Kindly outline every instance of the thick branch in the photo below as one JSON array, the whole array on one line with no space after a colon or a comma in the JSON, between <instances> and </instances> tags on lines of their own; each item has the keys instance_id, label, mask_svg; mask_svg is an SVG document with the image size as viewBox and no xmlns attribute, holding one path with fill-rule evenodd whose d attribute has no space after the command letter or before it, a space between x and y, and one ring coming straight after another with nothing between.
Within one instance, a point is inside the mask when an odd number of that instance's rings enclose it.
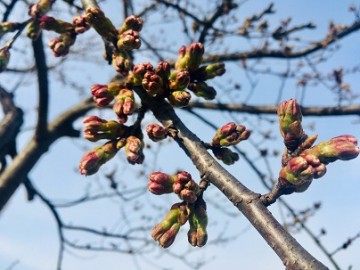
<instances>
[{"instance_id":1,"label":"thick branch","mask_svg":"<svg viewBox=\"0 0 360 270\"><path fill-rule=\"evenodd\" d=\"M43 154L48 151L49 148L54 141L64 136L70 136L75 137L79 136L79 131L73 129L72 122L94 107L93 103L91 99L88 99L68 110L57 118L53 122L49 124L46 138L40 141L34 136L20 154L16 156L12 164L0 175L0 212L18 187L26 178L28 174Z\"/></svg>"},{"instance_id":2,"label":"thick branch","mask_svg":"<svg viewBox=\"0 0 360 270\"><path fill-rule=\"evenodd\" d=\"M171 106L164 101L160 102L156 101L149 97L140 88L136 90L142 101L146 103L153 112L157 119L165 125L172 125L178 132L175 139L179 145L191 159L199 171L203 178L215 185L247 218L258 231L280 258L283 262L287 269L297 270L312 269L327 269L323 264L318 261L305 250L280 224L260 201L260 195L253 192L248 189L239 181L221 166L207 151L200 139L189 130L187 128L177 116Z\"/></svg>"},{"instance_id":3,"label":"thick branch","mask_svg":"<svg viewBox=\"0 0 360 270\"><path fill-rule=\"evenodd\" d=\"M203 109L218 110L234 112L239 112L253 114L277 114L277 106L269 105L247 105L231 103L223 103L201 102L191 102L189 105L190 108L198 108ZM360 105L347 105L349 106L333 107L301 107L302 114L306 116L328 116L351 115L360 115Z\"/></svg>"}]
</instances>

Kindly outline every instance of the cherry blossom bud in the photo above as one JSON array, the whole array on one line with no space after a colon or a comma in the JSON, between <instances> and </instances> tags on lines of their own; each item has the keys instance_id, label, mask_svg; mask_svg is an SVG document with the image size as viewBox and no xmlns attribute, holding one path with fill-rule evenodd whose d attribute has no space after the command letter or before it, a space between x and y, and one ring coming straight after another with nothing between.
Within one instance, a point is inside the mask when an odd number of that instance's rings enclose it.
<instances>
[{"instance_id":1,"label":"cherry blossom bud","mask_svg":"<svg viewBox=\"0 0 360 270\"><path fill-rule=\"evenodd\" d=\"M189 72L185 69L180 69L182 70L177 70L173 71L170 75L169 84L169 88L174 91L175 90L181 90L185 89L188 85L190 81L190 76Z\"/></svg>"},{"instance_id":2,"label":"cherry blossom bud","mask_svg":"<svg viewBox=\"0 0 360 270\"><path fill-rule=\"evenodd\" d=\"M284 101L279 105L277 113L279 118L280 128L280 133L284 139L284 143L290 151L294 151L301 143L305 135L301 125L302 117L300 106L298 104L295 99L291 99L288 101Z\"/></svg>"},{"instance_id":3,"label":"cherry blossom bud","mask_svg":"<svg viewBox=\"0 0 360 270\"><path fill-rule=\"evenodd\" d=\"M151 71L147 71L144 75L143 79L142 80L142 85L143 87L149 95L154 96L154 97L163 94L164 90L163 82L160 76Z\"/></svg>"},{"instance_id":4,"label":"cherry blossom bud","mask_svg":"<svg viewBox=\"0 0 360 270\"><path fill-rule=\"evenodd\" d=\"M186 68L190 71L194 71L194 70L198 69L202 61L202 59L204 52L204 46L200 43L193 43L186 47L182 46L179 50L178 58L175 64L175 69L179 70L182 69Z\"/></svg>"},{"instance_id":5,"label":"cherry blossom bud","mask_svg":"<svg viewBox=\"0 0 360 270\"><path fill-rule=\"evenodd\" d=\"M150 192L154 193L152 194L160 195L173 192L173 181L171 177L167 174L160 172L154 172L149 175L149 177L148 188Z\"/></svg>"},{"instance_id":6,"label":"cherry blossom bud","mask_svg":"<svg viewBox=\"0 0 360 270\"><path fill-rule=\"evenodd\" d=\"M0 38L5 34L11 32L13 32L19 29L21 25L20 23L12 22L0 22Z\"/></svg>"},{"instance_id":7,"label":"cherry blossom bud","mask_svg":"<svg viewBox=\"0 0 360 270\"><path fill-rule=\"evenodd\" d=\"M127 120L127 116L130 115L134 112L135 108L135 100L133 91L125 88L120 90L118 95L115 98L115 102L113 108L113 110L116 114L121 124L125 123Z\"/></svg>"},{"instance_id":8,"label":"cherry blossom bud","mask_svg":"<svg viewBox=\"0 0 360 270\"><path fill-rule=\"evenodd\" d=\"M203 81L214 78L214 77L223 75L225 72L225 64L223 63L215 63L209 65L200 67L200 68L195 71L192 77L194 80Z\"/></svg>"},{"instance_id":9,"label":"cherry blossom bud","mask_svg":"<svg viewBox=\"0 0 360 270\"><path fill-rule=\"evenodd\" d=\"M87 22L85 17L83 16L75 16L73 19L72 24L73 22L74 31L78 34L86 32L90 28L90 24Z\"/></svg>"},{"instance_id":10,"label":"cherry blossom bud","mask_svg":"<svg viewBox=\"0 0 360 270\"><path fill-rule=\"evenodd\" d=\"M108 121L99 117L95 116L88 116L83 120L84 126L84 135L85 139L86 139L93 142L101 139L105 139L112 140L122 136L125 132L125 126L122 125L115 121Z\"/></svg>"},{"instance_id":11,"label":"cherry blossom bud","mask_svg":"<svg viewBox=\"0 0 360 270\"><path fill-rule=\"evenodd\" d=\"M194 181L189 173L185 171L182 171L173 176L173 189L174 193L178 195L181 199L189 203L193 203L197 200L197 196L200 190L200 189L196 182Z\"/></svg>"},{"instance_id":12,"label":"cherry blossom bud","mask_svg":"<svg viewBox=\"0 0 360 270\"><path fill-rule=\"evenodd\" d=\"M177 91L171 92L168 98L170 104L176 107L183 107L188 105L191 98L191 94L188 92L184 90L179 90Z\"/></svg>"},{"instance_id":13,"label":"cherry blossom bud","mask_svg":"<svg viewBox=\"0 0 360 270\"><path fill-rule=\"evenodd\" d=\"M29 23L27 27L26 32L27 37L28 37L33 40L36 40L39 36L41 32L41 30L40 23L37 21L33 21Z\"/></svg>"},{"instance_id":14,"label":"cherry blossom bud","mask_svg":"<svg viewBox=\"0 0 360 270\"><path fill-rule=\"evenodd\" d=\"M56 57L64 56L68 54L70 47L75 43L76 35L75 33L71 33L67 32L67 33L62 34L58 37L54 39L51 40L48 45L52 49L53 53Z\"/></svg>"},{"instance_id":15,"label":"cherry blossom bud","mask_svg":"<svg viewBox=\"0 0 360 270\"><path fill-rule=\"evenodd\" d=\"M189 210L186 205L182 203L178 203L173 205L168 213L162 222L155 226L153 230L151 235L155 241L158 241L160 246L164 248L168 247L173 243L180 228L188 219L189 215Z\"/></svg>"},{"instance_id":16,"label":"cherry blossom bud","mask_svg":"<svg viewBox=\"0 0 360 270\"><path fill-rule=\"evenodd\" d=\"M237 125L233 122L229 122L217 130L216 134L213 138L212 143L213 146L225 146L225 147L238 144L240 141L248 139L251 133L252 132L248 130L247 131L245 126L241 125Z\"/></svg>"},{"instance_id":17,"label":"cherry blossom bud","mask_svg":"<svg viewBox=\"0 0 360 270\"><path fill-rule=\"evenodd\" d=\"M144 159L143 149L144 145L142 140L141 139L134 136L128 136L126 140L125 151L127 158L128 162L131 164L142 164L142 163Z\"/></svg>"},{"instance_id":18,"label":"cherry blossom bud","mask_svg":"<svg viewBox=\"0 0 360 270\"><path fill-rule=\"evenodd\" d=\"M167 82L169 79L170 74L170 70L171 68L169 63L165 61L160 61L156 67L154 71L158 75L162 78L163 82Z\"/></svg>"},{"instance_id":19,"label":"cherry blossom bud","mask_svg":"<svg viewBox=\"0 0 360 270\"><path fill-rule=\"evenodd\" d=\"M114 67L115 71L119 73L123 76L126 77L129 73L132 67L132 63L131 59L128 54L124 51L120 51L112 54L112 66Z\"/></svg>"},{"instance_id":20,"label":"cherry blossom bud","mask_svg":"<svg viewBox=\"0 0 360 270\"><path fill-rule=\"evenodd\" d=\"M197 82L195 83L191 83L188 85L188 89L192 91L196 96L201 97L202 97L207 100L211 100L215 98L216 94L217 94L215 89L213 87L209 86L204 82Z\"/></svg>"},{"instance_id":21,"label":"cherry blossom bud","mask_svg":"<svg viewBox=\"0 0 360 270\"><path fill-rule=\"evenodd\" d=\"M330 139L332 140L322 142L315 146L304 151L303 154L310 154L315 156L319 159L321 163L327 164L334 161L339 160L348 160L356 158L359 155L360 151L359 147L357 145L357 140L354 136L350 135L343 135Z\"/></svg>"},{"instance_id":22,"label":"cherry blossom bud","mask_svg":"<svg viewBox=\"0 0 360 270\"><path fill-rule=\"evenodd\" d=\"M124 84L119 82L111 82L105 85L100 84L96 84L91 87L91 91L94 100L98 107L105 107L109 105L113 100L115 96L119 93L122 88L124 88Z\"/></svg>"},{"instance_id":23,"label":"cherry blossom bud","mask_svg":"<svg viewBox=\"0 0 360 270\"><path fill-rule=\"evenodd\" d=\"M190 228L188 232L188 240L191 245L195 247L196 246L201 247L205 245L207 241L208 237L208 235L206 229L208 221L208 219L206 209L206 204L204 200L200 199L195 203L193 211L190 213L189 220Z\"/></svg>"},{"instance_id":24,"label":"cherry blossom bud","mask_svg":"<svg viewBox=\"0 0 360 270\"><path fill-rule=\"evenodd\" d=\"M6 70L8 64L10 59L10 52L8 48L9 47L4 47L0 49L0 73Z\"/></svg>"},{"instance_id":25,"label":"cherry blossom bud","mask_svg":"<svg viewBox=\"0 0 360 270\"><path fill-rule=\"evenodd\" d=\"M39 2L35 4L31 4L29 8L29 15L34 19L36 19L45 14L49 11L51 7L54 2L54 0L40 0Z\"/></svg>"},{"instance_id":26,"label":"cherry blossom bud","mask_svg":"<svg viewBox=\"0 0 360 270\"><path fill-rule=\"evenodd\" d=\"M168 130L163 127L157 124L151 124L147 126L146 131L148 136L152 141L157 142L162 140L166 138Z\"/></svg>"},{"instance_id":27,"label":"cherry blossom bud","mask_svg":"<svg viewBox=\"0 0 360 270\"><path fill-rule=\"evenodd\" d=\"M317 173L313 166L308 163L305 158L301 157L295 157L291 159L290 159L287 165L280 170L279 175L280 178L290 183L295 186L301 186L308 182L311 182L314 177Z\"/></svg>"},{"instance_id":28,"label":"cherry blossom bud","mask_svg":"<svg viewBox=\"0 0 360 270\"><path fill-rule=\"evenodd\" d=\"M43 29L56 32L60 34L61 34L74 31L74 28L72 24L49 16L44 15L40 17L40 27Z\"/></svg>"},{"instance_id":29,"label":"cherry blossom bud","mask_svg":"<svg viewBox=\"0 0 360 270\"><path fill-rule=\"evenodd\" d=\"M213 151L215 157L223 162L227 165L231 165L235 163L235 162L239 160L239 155L236 153L227 148L214 148Z\"/></svg>"},{"instance_id":30,"label":"cherry blossom bud","mask_svg":"<svg viewBox=\"0 0 360 270\"><path fill-rule=\"evenodd\" d=\"M149 71L152 72L153 70L153 66L149 63L144 63L135 65L134 66L128 77L128 81L132 83L134 86L138 86L142 84L143 76L144 78L145 73Z\"/></svg>"},{"instance_id":31,"label":"cherry blossom bud","mask_svg":"<svg viewBox=\"0 0 360 270\"><path fill-rule=\"evenodd\" d=\"M98 171L100 167L112 158L114 157L117 152L116 143L112 142L108 142L103 145L95 148L85 154L82 158L79 165L79 172L84 175L90 175L94 174Z\"/></svg>"},{"instance_id":32,"label":"cherry blossom bud","mask_svg":"<svg viewBox=\"0 0 360 270\"><path fill-rule=\"evenodd\" d=\"M117 39L117 35L118 33L116 29L109 18L107 18L101 9L97 7L91 7L86 9L85 17L87 22L94 28L97 33L105 39L113 43L115 43Z\"/></svg>"},{"instance_id":33,"label":"cherry blossom bud","mask_svg":"<svg viewBox=\"0 0 360 270\"><path fill-rule=\"evenodd\" d=\"M141 41L139 37L139 33L136 31L132 30L128 30L118 36L117 46L119 50L128 50L139 49L141 45Z\"/></svg>"},{"instance_id":34,"label":"cherry blossom bud","mask_svg":"<svg viewBox=\"0 0 360 270\"><path fill-rule=\"evenodd\" d=\"M124 22L122 26L119 31L119 34L121 34L125 32L126 31L131 30L139 32L141 31L143 24L143 20L140 18L133 15L127 17Z\"/></svg>"}]
</instances>

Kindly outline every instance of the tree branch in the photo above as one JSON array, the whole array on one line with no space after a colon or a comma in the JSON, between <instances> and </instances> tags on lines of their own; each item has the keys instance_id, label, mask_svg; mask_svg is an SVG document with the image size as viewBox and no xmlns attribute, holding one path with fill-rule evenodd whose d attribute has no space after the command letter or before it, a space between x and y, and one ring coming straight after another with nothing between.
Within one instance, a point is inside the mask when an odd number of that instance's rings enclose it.
<instances>
[{"instance_id":1,"label":"tree branch","mask_svg":"<svg viewBox=\"0 0 360 270\"><path fill-rule=\"evenodd\" d=\"M321 50L330 45L343 38L360 29L360 21L355 21L351 26L347 27L343 30L338 32L332 36L319 41L314 43L309 47L305 49L296 51L273 50L265 50L257 49L252 51L246 52L231 53L227 54L210 55L204 58L203 62L209 63L213 62L224 61L232 61L248 59L271 58L289 59L298 58L311 54L317 51ZM326 42L326 46L324 46L324 42Z\"/></svg>"},{"instance_id":2,"label":"tree branch","mask_svg":"<svg viewBox=\"0 0 360 270\"><path fill-rule=\"evenodd\" d=\"M322 263L318 261L301 246L280 224L260 201L260 195L251 191L221 166L207 151L200 139L187 128L178 117L171 106L164 101L156 101L150 97L140 88L135 90L142 100L152 111L157 119L165 126L173 126L177 131L177 136L174 138L179 145L191 159L200 173L202 177L217 187L245 216L263 237L280 258L286 267L286 269L298 270L309 269L328 269Z\"/></svg>"},{"instance_id":3,"label":"tree branch","mask_svg":"<svg viewBox=\"0 0 360 270\"><path fill-rule=\"evenodd\" d=\"M277 106L273 105L249 105L230 103L221 103L203 102L199 102L195 101L190 103L188 107L183 109L187 110L190 108L194 108L214 110L219 110L233 112L238 112L252 114L277 114ZM321 107L318 106L314 107L301 107L302 114L305 116L329 116L352 115L360 115L360 105L347 105L349 106Z\"/></svg>"},{"instance_id":4,"label":"tree branch","mask_svg":"<svg viewBox=\"0 0 360 270\"><path fill-rule=\"evenodd\" d=\"M15 157L12 164L0 175L0 213L12 195L21 183L26 179L28 174L43 154L48 150L52 143L63 136L78 137L81 133L72 127L73 121L95 107L94 106L92 99L88 99L71 108L61 115L48 125L47 137L40 141L37 140L36 135L30 140L26 147L22 150L20 154Z\"/></svg>"}]
</instances>

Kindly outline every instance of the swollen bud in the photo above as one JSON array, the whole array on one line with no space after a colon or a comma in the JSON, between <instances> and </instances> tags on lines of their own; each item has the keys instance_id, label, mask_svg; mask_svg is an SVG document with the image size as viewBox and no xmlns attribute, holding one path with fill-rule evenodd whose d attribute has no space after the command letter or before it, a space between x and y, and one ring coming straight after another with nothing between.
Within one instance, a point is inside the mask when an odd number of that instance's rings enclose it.
<instances>
[{"instance_id":1,"label":"swollen bud","mask_svg":"<svg viewBox=\"0 0 360 270\"><path fill-rule=\"evenodd\" d=\"M176 107L184 107L188 105L191 98L191 94L188 92L184 90L179 90L177 91L171 92L168 98L170 104Z\"/></svg>"},{"instance_id":2,"label":"swollen bud","mask_svg":"<svg viewBox=\"0 0 360 270\"><path fill-rule=\"evenodd\" d=\"M108 121L99 117L95 116L88 116L83 120L84 126L84 138L90 141L94 142L99 140L104 139L112 140L122 136L125 132L127 128L123 125L122 125L115 121Z\"/></svg>"},{"instance_id":3,"label":"swollen bud","mask_svg":"<svg viewBox=\"0 0 360 270\"><path fill-rule=\"evenodd\" d=\"M107 18L101 9L97 7L91 7L86 9L85 18L88 23L94 28L97 33L105 39L109 41L114 43L117 39L117 35L118 33L116 29L109 18Z\"/></svg>"},{"instance_id":4,"label":"swollen bud","mask_svg":"<svg viewBox=\"0 0 360 270\"><path fill-rule=\"evenodd\" d=\"M85 154L80 161L79 168L80 175L81 174L86 175L90 175L94 174L98 171L100 167L112 158L114 157L118 150L116 147L116 143L114 142L109 141L103 145L95 148Z\"/></svg>"},{"instance_id":5,"label":"swollen bud","mask_svg":"<svg viewBox=\"0 0 360 270\"><path fill-rule=\"evenodd\" d=\"M159 195L170 193L174 192L173 191L173 181L171 177L167 174L160 172L154 172L149 175L148 189L151 192L154 194Z\"/></svg>"},{"instance_id":6,"label":"swollen bud","mask_svg":"<svg viewBox=\"0 0 360 270\"><path fill-rule=\"evenodd\" d=\"M199 69L195 71L193 75L193 79L200 81L203 81L214 78L214 77L223 75L225 72L225 64L223 63L214 63L209 65L200 67Z\"/></svg>"},{"instance_id":7,"label":"swollen bud","mask_svg":"<svg viewBox=\"0 0 360 270\"><path fill-rule=\"evenodd\" d=\"M133 165L136 164L142 164L142 163L144 159L143 149L144 145L142 140L139 138L134 136L130 136L126 138L125 152L127 157L128 162Z\"/></svg>"},{"instance_id":8,"label":"swollen bud","mask_svg":"<svg viewBox=\"0 0 360 270\"><path fill-rule=\"evenodd\" d=\"M200 43L193 43L188 46L187 47L183 46L179 49L178 58L175 64L175 69L179 70L182 69L187 69L190 71L194 71L199 68L200 64L201 64L204 52L204 46Z\"/></svg>"},{"instance_id":9,"label":"swollen bud","mask_svg":"<svg viewBox=\"0 0 360 270\"><path fill-rule=\"evenodd\" d=\"M288 101L284 101L279 105L277 113L278 115L280 127L280 133L284 139L284 143L289 150L293 151L301 144L303 139L305 135L301 123L302 119L302 115L301 110L299 105L294 98Z\"/></svg>"},{"instance_id":10,"label":"swollen bud","mask_svg":"<svg viewBox=\"0 0 360 270\"><path fill-rule=\"evenodd\" d=\"M188 240L191 245L195 247L196 246L201 247L205 245L207 241L208 237L208 235L206 229L208 221L208 219L206 209L206 205L205 201L201 198L195 204L193 210L190 214L189 219L190 228L188 232Z\"/></svg>"},{"instance_id":11,"label":"swollen bud","mask_svg":"<svg viewBox=\"0 0 360 270\"><path fill-rule=\"evenodd\" d=\"M227 165L231 165L235 163L235 162L239 160L239 157L238 153L236 153L227 148L214 148L213 151L215 157L223 162Z\"/></svg>"},{"instance_id":12,"label":"swollen bud","mask_svg":"<svg viewBox=\"0 0 360 270\"><path fill-rule=\"evenodd\" d=\"M146 131L148 136L152 141L157 142L162 140L166 138L168 130L161 126L157 124L151 124L147 126Z\"/></svg>"},{"instance_id":13,"label":"swollen bud","mask_svg":"<svg viewBox=\"0 0 360 270\"><path fill-rule=\"evenodd\" d=\"M213 100L215 97L217 93L215 89L215 88L212 87L207 85L205 82L198 82L194 83L190 83L188 86L188 89L192 91L196 96L201 97L207 100Z\"/></svg>"},{"instance_id":14,"label":"swollen bud","mask_svg":"<svg viewBox=\"0 0 360 270\"><path fill-rule=\"evenodd\" d=\"M242 125L237 125L233 122L229 122L217 130L216 134L215 135L212 140L212 145L215 146L225 146L225 147L238 144L240 141L248 139L251 133L251 131L246 129L246 127Z\"/></svg>"}]
</instances>

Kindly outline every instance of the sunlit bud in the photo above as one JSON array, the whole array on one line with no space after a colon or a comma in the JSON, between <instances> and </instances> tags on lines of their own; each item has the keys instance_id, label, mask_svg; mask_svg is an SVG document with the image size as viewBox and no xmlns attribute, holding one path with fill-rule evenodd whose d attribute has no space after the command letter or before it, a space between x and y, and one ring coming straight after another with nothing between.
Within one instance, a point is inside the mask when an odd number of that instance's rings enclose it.
<instances>
[{"instance_id":1,"label":"sunlit bud","mask_svg":"<svg viewBox=\"0 0 360 270\"><path fill-rule=\"evenodd\" d=\"M6 47L0 49L0 73L4 71L5 70L6 70L8 64L10 59L10 52L8 48Z\"/></svg>"},{"instance_id":2,"label":"sunlit bud","mask_svg":"<svg viewBox=\"0 0 360 270\"><path fill-rule=\"evenodd\" d=\"M131 115L134 112L135 108L135 100L133 91L125 88L120 90L118 95L115 98L115 102L113 108L113 110L116 114L121 124L125 123L127 119L127 115Z\"/></svg>"},{"instance_id":3,"label":"sunlit bud","mask_svg":"<svg viewBox=\"0 0 360 270\"><path fill-rule=\"evenodd\" d=\"M142 85L143 87L149 95L153 96L157 96L161 95L164 91L163 86L163 82L160 76L151 71L147 71L144 75L144 76L142 80Z\"/></svg>"},{"instance_id":4,"label":"sunlit bud","mask_svg":"<svg viewBox=\"0 0 360 270\"><path fill-rule=\"evenodd\" d=\"M171 68L169 63L165 61L160 61L156 67L154 71L158 75L162 78L163 82L167 82L169 79L170 74L170 70Z\"/></svg>"},{"instance_id":5,"label":"sunlit bud","mask_svg":"<svg viewBox=\"0 0 360 270\"><path fill-rule=\"evenodd\" d=\"M189 173L185 171L182 171L173 176L173 191L183 200L189 203L193 203L196 201L198 193L199 193L199 188L198 184L194 181Z\"/></svg>"},{"instance_id":6,"label":"sunlit bud","mask_svg":"<svg viewBox=\"0 0 360 270\"><path fill-rule=\"evenodd\" d=\"M115 71L119 73L124 76L127 76L132 67L132 63L131 59L128 54L124 51L120 51L112 54L112 66L114 67Z\"/></svg>"},{"instance_id":7,"label":"sunlit bud","mask_svg":"<svg viewBox=\"0 0 360 270\"><path fill-rule=\"evenodd\" d=\"M68 54L70 47L75 43L76 35L75 33L71 33L67 32L67 33L62 34L58 37L51 40L48 45L52 49L53 53L56 57L64 56Z\"/></svg>"},{"instance_id":8,"label":"sunlit bud","mask_svg":"<svg viewBox=\"0 0 360 270\"><path fill-rule=\"evenodd\" d=\"M117 152L116 143L112 142L108 142L102 146L97 147L86 153L82 158L79 165L79 172L84 175L90 175L94 174L98 171L100 167L112 158L114 157L114 156Z\"/></svg>"},{"instance_id":9,"label":"sunlit bud","mask_svg":"<svg viewBox=\"0 0 360 270\"><path fill-rule=\"evenodd\" d=\"M205 66L203 66L196 70L192 75L193 79L200 81L203 81L214 78L214 77L223 75L225 72L225 65L226 64L218 62L220 63L216 63Z\"/></svg>"},{"instance_id":10,"label":"sunlit bud","mask_svg":"<svg viewBox=\"0 0 360 270\"><path fill-rule=\"evenodd\" d=\"M40 23L37 21L33 21L29 23L27 27L26 32L27 37L28 37L33 40L36 40L39 36L41 32L41 30Z\"/></svg>"},{"instance_id":11,"label":"sunlit bud","mask_svg":"<svg viewBox=\"0 0 360 270\"><path fill-rule=\"evenodd\" d=\"M169 88L172 90L181 90L185 89L188 85L190 81L190 76L189 72L185 69L181 69L183 70L175 70L172 72L171 72L169 80Z\"/></svg>"},{"instance_id":12,"label":"sunlit bud","mask_svg":"<svg viewBox=\"0 0 360 270\"><path fill-rule=\"evenodd\" d=\"M177 203L172 206L170 210L162 222L155 226L153 230L151 235L155 241L158 241L160 246L166 248L170 246L174 241L179 230L181 225L185 224L189 217L189 210L185 204L181 203Z\"/></svg>"},{"instance_id":13,"label":"sunlit bud","mask_svg":"<svg viewBox=\"0 0 360 270\"><path fill-rule=\"evenodd\" d=\"M95 116L88 116L90 117L86 117L83 121L84 125L84 138L90 141L97 141L101 139L106 139L110 140L115 139L122 136L125 132L125 126L122 125L115 121L108 121L99 117Z\"/></svg>"},{"instance_id":14,"label":"sunlit bud","mask_svg":"<svg viewBox=\"0 0 360 270\"><path fill-rule=\"evenodd\" d=\"M277 113L278 115L280 127L280 133L284 139L284 143L290 151L294 151L301 143L304 136L305 135L301 125L302 117L300 106L298 104L295 99L291 99L288 101L284 101L279 105Z\"/></svg>"},{"instance_id":15,"label":"sunlit bud","mask_svg":"<svg viewBox=\"0 0 360 270\"><path fill-rule=\"evenodd\" d=\"M305 159L301 157L295 157L291 159L290 159L287 165L281 169L279 173L279 177L287 181L296 186L297 185L303 185L305 182L310 181L314 178L314 174L316 174L316 172L312 166Z\"/></svg>"},{"instance_id":16,"label":"sunlit bud","mask_svg":"<svg viewBox=\"0 0 360 270\"><path fill-rule=\"evenodd\" d=\"M21 25L20 23L10 22L0 22L0 38L6 33L13 32L17 30L18 30Z\"/></svg>"},{"instance_id":17,"label":"sunlit bud","mask_svg":"<svg viewBox=\"0 0 360 270\"><path fill-rule=\"evenodd\" d=\"M49 11L51 7L54 2L53 0L40 0L39 2L35 4L31 4L29 8L29 14L32 18L36 19L41 16L45 14Z\"/></svg>"},{"instance_id":18,"label":"sunlit bud","mask_svg":"<svg viewBox=\"0 0 360 270\"><path fill-rule=\"evenodd\" d=\"M149 175L149 177L148 188L150 192L154 193L152 194L160 195L173 192L173 182L171 177L167 174L160 172L154 172Z\"/></svg>"},{"instance_id":19,"label":"sunlit bud","mask_svg":"<svg viewBox=\"0 0 360 270\"><path fill-rule=\"evenodd\" d=\"M143 20L140 18L133 15L127 17L121 27L119 31L119 34L121 34L128 30L133 30L139 32L141 31L143 24Z\"/></svg>"},{"instance_id":20,"label":"sunlit bud","mask_svg":"<svg viewBox=\"0 0 360 270\"><path fill-rule=\"evenodd\" d=\"M216 134L215 135L212 140L212 145L215 146L225 146L225 147L238 144L240 141L247 140L252 132L250 130L246 130L246 127L242 125L237 125L233 122L229 122L217 130Z\"/></svg>"},{"instance_id":21,"label":"sunlit bud","mask_svg":"<svg viewBox=\"0 0 360 270\"><path fill-rule=\"evenodd\" d=\"M143 148L143 141L140 139L134 136L128 136L126 140L125 151L127 158L128 162L131 164L140 164L142 163L144 159Z\"/></svg>"},{"instance_id":22,"label":"sunlit bud","mask_svg":"<svg viewBox=\"0 0 360 270\"><path fill-rule=\"evenodd\" d=\"M188 46L187 47L183 46L179 49L178 58L175 64L175 69L182 69L186 68L190 71L194 71L194 70L198 69L202 61L202 59L204 52L204 46L200 43L193 43Z\"/></svg>"},{"instance_id":23,"label":"sunlit bud","mask_svg":"<svg viewBox=\"0 0 360 270\"><path fill-rule=\"evenodd\" d=\"M319 162L326 164L338 160L348 160L356 158L359 155L360 151L359 147L357 145L357 140L354 136L348 135L343 135L333 138L328 141L322 142L315 146L304 151L303 154L310 154L315 156L321 161Z\"/></svg>"},{"instance_id":24,"label":"sunlit bud","mask_svg":"<svg viewBox=\"0 0 360 270\"><path fill-rule=\"evenodd\" d=\"M184 90L179 90L177 91L171 92L168 98L170 104L176 107L182 107L187 106L191 98L191 94L188 92Z\"/></svg>"},{"instance_id":25,"label":"sunlit bud","mask_svg":"<svg viewBox=\"0 0 360 270\"><path fill-rule=\"evenodd\" d=\"M168 130L161 126L157 124L151 124L147 126L146 131L148 136L152 141L157 142L162 140L166 138Z\"/></svg>"},{"instance_id":26,"label":"sunlit bud","mask_svg":"<svg viewBox=\"0 0 360 270\"><path fill-rule=\"evenodd\" d=\"M188 232L188 240L191 245L201 247L205 245L207 241L208 237L208 235L206 229L208 221L208 218L206 210L206 204L204 200L203 199L199 199L195 204L193 210L190 214L189 218L189 222L190 228Z\"/></svg>"},{"instance_id":27,"label":"sunlit bud","mask_svg":"<svg viewBox=\"0 0 360 270\"><path fill-rule=\"evenodd\" d=\"M195 83L191 83L188 85L188 89L192 91L196 96L201 97L202 97L207 100L211 100L215 98L216 94L217 94L215 88L212 87L207 85L205 82L197 82Z\"/></svg>"},{"instance_id":28,"label":"sunlit bud","mask_svg":"<svg viewBox=\"0 0 360 270\"><path fill-rule=\"evenodd\" d=\"M100 8L96 7L91 7L86 9L85 17L87 22L94 28L97 33L105 39L113 43L115 43L117 39L117 35L118 33L116 29L109 18L107 18L101 10Z\"/></svg>"},{"instance_id":29,"label":"sunlit bud","mask_svg":"<svg viewBox=\"0 0 360 270\"><path fill-rule=\"evenodd\" d=\"M235 163L235 162L239 160L239 155L236 153L227 148L214 148L213 151L215 157L223 162L227 165L231 165Z\"/></svg>"},{"instance_id":30,"label":"sunlit bud","mask_svg":"<svg viewBox=\"0 0 360 270\"><path fill-rule=\"evenodd\" d=\"M139 37L139 32L132 30L128 30L118 36L117 46L119 50L128 50L139 49L141 45L141 41Z\"/></svg>"},{"instance_id":31,"label":"sunlit bud","mask_svg":"<svg viewBox=\"0 0 360 270\"><path fill-rule=\"evenodd\" d=\"M56 32L60 34L62 34L68 32L72 32L74 29L72 24L49 16L44 15L40 17L40 27L43 29Z\"/></svg>"},{"instance_id":32,"label":"sunlit bud","mask_svg":"<svg viewBox=\"0 0 360 270\"><path fill-rule=\"evenodd\" d=\"M143 76L144 78L145 73L149 71L152 72L153 70L153 66L149 63L141 63L143 64L138 64L133 66L132 71L129 75L128 77L128 81L132 83L133 85L138 86L142 84Z\"/></svg>"},{"instance_id":33,"label":"sunlit bud","mask_svg":"<svg viewBox=\"0 0 360 270\"><path fill-rule=\"evenodd\" d=\"M91 25L87 22L85 17L83 16L75 16L72 22L74 27L74 31L78 34L83 33L88 30L89 30L90 26Z\"/></svg>"},{"instance_id":34,"label":"sunlit bud","mask_svg":"<svg viewBox=\"0 0 360 270\"><path fill-rule=\"evenodd\" d=\"M105 85L97 84L96 84L91 87L91 92L93 96L93 98L95 102L98 106L103 107L108 106L109 104L124 86L122 83L118 82L111 82Z\"/></svg>"}]
</instances>

